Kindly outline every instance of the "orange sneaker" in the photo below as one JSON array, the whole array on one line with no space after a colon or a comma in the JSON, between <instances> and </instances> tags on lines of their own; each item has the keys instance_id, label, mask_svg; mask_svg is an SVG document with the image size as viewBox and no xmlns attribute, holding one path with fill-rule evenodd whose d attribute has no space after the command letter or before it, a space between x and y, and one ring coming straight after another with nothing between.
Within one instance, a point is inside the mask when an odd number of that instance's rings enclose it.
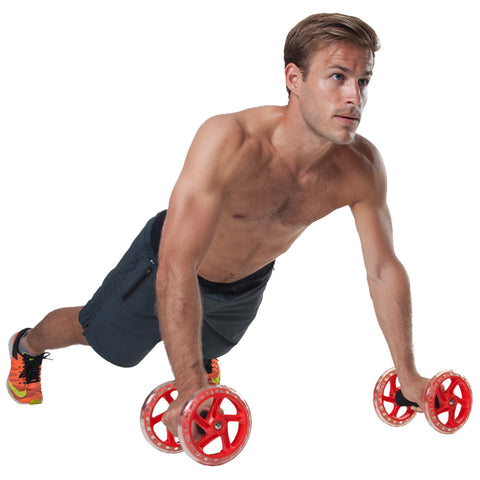
<instances>
[{"instance_id":1,"label":"orange sneaker","mask_svg":"<svg viewBox=\"0 0 480 480\"><path fill-rule=\"evenodd\" d=\"M24 329L12 336L9 343L9 350L11 358L11 368L7 383L7 388L10 395L16 402L26 404L38 404L42 403L43 399L40 380L42 360L50 354L46 353L42 355L32 356L26 353L21 354L18 349L19 341L23 335L28 329Z\"/></svg>"},{"instance_id":2,"label":"orange sneaker","mask_svg":"<svg viewBox=\"0 0 480 480\"><path fill-rule=\"evenodd\" d=\"M206 359L208 360L204 360L204 366L207 373L207 377L210 384L215 385L219 385L220 383L220 378L221 378L219 365L217 359Z\"/></svg>"}]
</instances>

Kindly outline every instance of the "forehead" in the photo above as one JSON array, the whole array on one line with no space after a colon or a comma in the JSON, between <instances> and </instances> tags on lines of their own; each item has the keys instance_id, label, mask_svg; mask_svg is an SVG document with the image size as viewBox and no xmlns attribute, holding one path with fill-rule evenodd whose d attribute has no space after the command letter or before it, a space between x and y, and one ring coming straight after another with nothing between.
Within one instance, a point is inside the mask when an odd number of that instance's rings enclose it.
<instances>
[{"instance_id":1,"label":"forehead","mask_svg":"<svg viewBox=\"0 0 480 480\"><path fill-rule=\"evenodd\" d=\"M373 72L374 58L373 52L369 49L360 47L347 43L345 44L333 44L323 48L314 53L311 59L311 69L327 69L336 66L341 66L347 68L352 71L359 72Z\"/></svg>"}]
</instances>

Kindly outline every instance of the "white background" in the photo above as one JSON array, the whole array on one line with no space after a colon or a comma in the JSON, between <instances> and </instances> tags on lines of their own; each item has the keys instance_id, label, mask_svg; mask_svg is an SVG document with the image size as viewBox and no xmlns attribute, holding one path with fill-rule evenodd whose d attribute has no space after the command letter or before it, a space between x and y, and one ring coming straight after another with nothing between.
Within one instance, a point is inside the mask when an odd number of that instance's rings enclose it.
<instances>
[{"instance_id":1,"label":"white background","mask_svg":"<svg viewBox=\"0 0 480 480\"><path fill-rule=\"evenodd\" d=\"M164 207L196 128L209 116L259 105L287 103L283 77L283 43L289 28L311 13L338 11L359 16L375 28L382 42L360 133L374 142L383 154L389 176L389 204L393 215L397 253L411 276L414 311L414 334L418 368L427 377L449 367L468 377L475 391L480 388L478 361L478 199L477 195L478 129L478 28L475 1L287 1L106 1L105 0L0 2L0 44L1 268L0 337L5 346L0 365L6 377L9 367L6 345L10 336L23 327L35 325L51 309L85 303L148 219ZM111 366L84 346L54 352L43 368L44 405L31 407L14 404L6 393L0 396L2 471L43 479L118 478L207 478L242 479L251 474L286 475L302 478L346 479L362 475L372 479L480 477L477 458L480 423L476 402L469 423L454 436L442 436L431 429L422 415L405 428L394 429L378 421L372 406L372 389L379 375L392 364L369 299L359 244L349 209L340 210L310 228L285 257L279 259L258 318L239 346L222 360L223 382L241 392L253 409L253 432L245 451L232 463L215 469L199 466L184 455L165 455L148 446L141 433L137 416L149 390L172 377L162 344L139 366L129 370Z\"/></svg>"}]
</instances>

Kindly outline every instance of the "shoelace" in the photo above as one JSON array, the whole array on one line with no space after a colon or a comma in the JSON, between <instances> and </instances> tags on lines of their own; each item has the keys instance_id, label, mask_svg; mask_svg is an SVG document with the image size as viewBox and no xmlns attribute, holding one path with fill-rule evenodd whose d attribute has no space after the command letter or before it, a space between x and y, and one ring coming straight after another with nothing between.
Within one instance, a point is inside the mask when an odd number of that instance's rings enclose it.
<instances>
[{"instance_id":1,"label":"shoelace","mask_svg":"<svg viewBox=\"0 0 480 480\"><path fill-rule=\"evenodd\" d=\"M44 354L36 356L32 356L24 354L22 356L24 363L24 368L20 374L18 378L25 378L25 383L28 384L33 383L41 381L40 380L41 367L43 359L49 357L50 353L46 352Z\"/></svg>"},{"instance_id":2,"label":"shoelace","mask_svg":"<svg viewBox=\"0 0 480 480\"><path fill-rule=\"evenodd\" d=\"M205 359L204 362L204 367L206 371L207 374L211 374L213 370L212 362L213 361L209 359Z\"/></svg>"},{"instance_id":3,"label":"shoelace","mask_svg":"<svg viewBox=\"0 0 480 480\"><path fill-rule=\"evenodd\" d=\"M219 372L219 369L218 362L214 359L208 359L204 360L204 367L208 375L215 374L216 376Z\"/></svg>"}]
</instances>

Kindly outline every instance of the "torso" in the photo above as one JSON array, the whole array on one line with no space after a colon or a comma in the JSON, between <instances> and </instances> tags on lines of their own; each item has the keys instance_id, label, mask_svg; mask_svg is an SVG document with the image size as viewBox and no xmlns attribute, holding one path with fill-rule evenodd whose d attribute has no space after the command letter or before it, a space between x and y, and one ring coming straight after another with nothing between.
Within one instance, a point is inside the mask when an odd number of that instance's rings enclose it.
<instances>
[{"instance_id":1,"label":"torso","mask_svg":"<svg viewBox=\"0 0 480 480\"><path fill-rule=\"evenodd\" d=\"M252 124L255 136L247 136L244 147L235 162L233 179L226 197L219 224L211 247L199 270L199 274L206 279L219 282L232 282L251 274L284 253L309 225L337 209L356 202L368 186L368 175L372 168L364 153L364 140L360 136L349 146L332 146L325 156L305 172L293 172L272 140L276 112L272 106L239 113L246 129Z\"/></svg>"}]
</instances>

